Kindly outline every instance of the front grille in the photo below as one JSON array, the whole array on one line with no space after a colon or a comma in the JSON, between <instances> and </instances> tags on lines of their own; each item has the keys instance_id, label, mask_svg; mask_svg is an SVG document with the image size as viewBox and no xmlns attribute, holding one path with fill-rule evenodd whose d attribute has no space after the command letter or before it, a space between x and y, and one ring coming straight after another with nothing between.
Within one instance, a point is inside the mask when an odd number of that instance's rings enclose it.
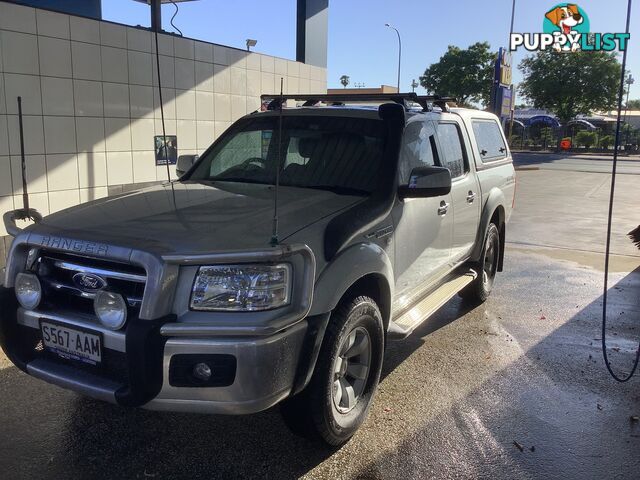
<instances>
[{"instance_id":1,"label":"front grille","mask_svg":"<svg viewBox=\"0 0 640 480\"><path fill-rule=\"evenodd\" d=\"M93 316L93 300L99 288L89 288L78 281L79 277L98 279L105 284L102 288L122 295L127 303L129 311L127 317L132 318L138 316L143 297L146 280L146 273L143 268L124 263L84 257L59 252L41 251L35 269L43 288L43 300L40 306L41 310L61 313L65 312Z\"/></svg>"}]
</instances>

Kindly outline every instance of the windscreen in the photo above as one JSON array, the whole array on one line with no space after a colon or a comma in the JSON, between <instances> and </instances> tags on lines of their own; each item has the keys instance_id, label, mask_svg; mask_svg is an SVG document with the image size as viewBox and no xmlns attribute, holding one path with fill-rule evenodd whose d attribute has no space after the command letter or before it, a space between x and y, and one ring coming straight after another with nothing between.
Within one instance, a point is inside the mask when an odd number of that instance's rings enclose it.
<instances>
[{"instance_id":1,"label":"windscreen","mask_svg":"<svg viewBox=\"0 0 640 480\"><path fill-rule=\"evenodd\" d=\"M323 189L345 194L368 195L378 186L385 138L385 129L382 120L344 117L282 116L282 141L278 142L279 116L249 119L226 133L222 140L205 154L188 180L193 181L222 181L267 184L275 184L277 159L280 158L280 185Z\"/></svg>"}]
</instances>

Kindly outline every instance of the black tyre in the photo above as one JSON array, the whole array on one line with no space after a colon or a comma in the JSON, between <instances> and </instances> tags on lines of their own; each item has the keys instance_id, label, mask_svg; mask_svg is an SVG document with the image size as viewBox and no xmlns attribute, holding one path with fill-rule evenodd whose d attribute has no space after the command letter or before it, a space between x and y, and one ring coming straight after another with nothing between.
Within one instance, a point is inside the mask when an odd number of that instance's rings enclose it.
<instances>
[{"instance_id":1,"label":"black tyre","mask_svg":"<svg viewBox=\"0 0 640 480\"><path fill-rule=\"evenodd\" d=\"M327 328L317 363L310 383L304 391L281 404L281 410L286 423L295 433L319 437L330 446L340 446L351 438L366 418L379 381L384 351L384 329L381 313L375 301L368 297L360 296L343 303L333 313Z\"/></svg>"},{"instance_id":2,"label":"black tyre","mask_svg":"<svg viewBox=\"0 0 640 480\"><path fill-rule=\"evenodd\" d=\"M496 225L491 223L487 231L482 251L481 262L472 266L478 274L477 278L460 292L460 296L466 300L473 302L482 303L486 301L490 294L493 287L500 257L500 238L499 231Z\"/></svg>"}]
</instances>

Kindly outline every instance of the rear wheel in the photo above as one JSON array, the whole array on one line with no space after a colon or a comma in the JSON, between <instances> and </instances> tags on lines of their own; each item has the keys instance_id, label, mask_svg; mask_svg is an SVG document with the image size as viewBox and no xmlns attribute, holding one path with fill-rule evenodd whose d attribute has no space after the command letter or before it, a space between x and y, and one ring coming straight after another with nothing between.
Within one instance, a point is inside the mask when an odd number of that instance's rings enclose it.
<instances>
[{"instance_id":1,"label":"rear wheel","mask_svg":"<svg viewBox=\"0 0 640 480\"><path fill-rule=\"evenodd\" d=\"M499 231L496 225L491 222L486 234L482 252L481 262L474 265L474 268L478 274L477 278L460 292L460 296L467 300L482 303L486 301L492 290L497 272L500 255L500 238Z\"/></svg>"},{"instance_id":2,"label":"rear wheel","mask_svg":"<svg viewBox=\"0 0 640 480\"><path fill-rule=\"evenodd\" d=\"M281 408L285 421L293 431L307 436L311 433L333 446L342 445L352 437L366 418L380 377L384 347L384 328L380 311L375 301L368 297L360 296L344 303L335 310L330 321L310 384L304 391L283 403Z\"/></svg>"}]
</instances>

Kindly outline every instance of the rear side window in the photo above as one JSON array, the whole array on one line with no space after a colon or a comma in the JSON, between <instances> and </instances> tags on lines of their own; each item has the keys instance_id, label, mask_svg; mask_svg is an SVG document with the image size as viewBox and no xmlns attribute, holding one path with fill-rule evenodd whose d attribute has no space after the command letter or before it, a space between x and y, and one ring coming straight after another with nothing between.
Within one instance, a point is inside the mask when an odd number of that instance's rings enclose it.
<instances>
[{"instance_id":1,"label":"rear side window","mask_svg":"<svg viewBox=\"0 0 640 480\"><path fill-rule=\"evenodd\" d=\"M404 132L402 147L400 152L399 173L399 183L402 185L408 184L410 175L412 170L417 167L430 166L435 166L437 157L435 145L434 130L431 124L421 121L415 121L407 125Z\"/></svg>"},{"instance_id":2,"label":"rear side window","mask_svg":"<svg viewBox=\"0 0 640 480\"><path fill-rule=\"evenodd\" d=\"M506 158L507 154L507 150L502 133L501 129L497 122L490 120L472 120L474 134L476 139L480 156L483 163L500 160Z\"/></svg>"},{"instance_id":3,"label":"rear side window","mask_svg":"<svg viewBox=\"0 0 640 480\"><path fill-rule=\"evenodd\" d=\"M440 123L438 126L438 132L439 144L442 160L442 165L450 170L452 178L456 178L464 175L465 171L465 154L460 131L458 126L453 123Z\"/></svg>"}]
</instances>

